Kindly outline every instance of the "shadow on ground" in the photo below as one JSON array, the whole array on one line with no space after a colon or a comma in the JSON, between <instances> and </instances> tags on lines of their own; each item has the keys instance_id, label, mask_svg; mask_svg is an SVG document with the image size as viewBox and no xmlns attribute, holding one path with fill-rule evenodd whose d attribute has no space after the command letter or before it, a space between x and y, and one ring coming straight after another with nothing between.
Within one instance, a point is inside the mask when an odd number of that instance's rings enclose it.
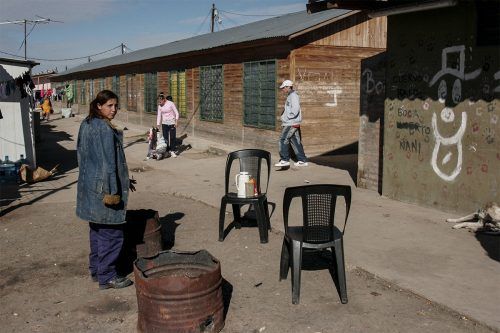
<instances>
[{"instance_id":1,"label":"shadow on ground","mask_svg":"<svg viewBox=\"0 0 500 333\"><path fill-rule=\"evenodd\" d=\"M159 251L170 250L175 244L175 235L176 229L180 224L175 222L186 215L179 212L168 214L163 217L159 218L156 211L152 209L138 209L136 210L127 210L126 217L126 223L124 229L124 242L117 270L123 275L127 275L133 271L133 263L139 257L148 257L156 255Z\"/></svg>"},{"instance_id":2,"label":"shadow on ground","mask_svg":"<svg viewBox=\"0 0 500 333\"><path fill-rule=\"evenodd\" d=\"M43 122L40 127L40 134L41 142L36 144L37 164L47 170L49 170L58 164L57 173L58 175L63 174L77 167L77 154L75 149L68 149L60 144L63 142L67 142L74 141L73 136L63 131L56 130L56 126L49 123Z\"/></svg>"},{"instance_id":3,"label":"shadow on ground","mask_svg":"<svg viewBox=\"0 0 500 333\"><path fill-rule=\"evenodd\" d=\"M336 265L335 256L330 249L325 249L321 250L309 249L303 249L302 254L302 261L301 270L305 271L309 271L328 270L336 288L339 299L340 301L340 286L338 276L336 271L334 268ZM287 271L287 276L285 279L291 278L290 275L291 266ZM300 289L300 282L299 284L299 291Z\"/></svg>"},{"instance_id":4,"label":"shadow on ground","mask_svg":"<svg viewBox=\"0 0 500 333\"><path fill-rule=\"evenodd\" d=\"M320 155L314 156L309 158L310 161L316 164L335 168L348 171L349 174L355 184L357 184L358 160L358 142L353 143L334 150L330 151Z\"/></svg>"},{"instance_id":5,"label":"shadow on ground","mask_svg":"<svg viewBox=\"0 0 500 333\"><path fill-rule=\"evenodd\" d=\"M492 235L479 232L475 233L476 239L477 239L490 258L496 261L500 262L500 236L498 235Z\"/></svg>"}]
</instances>

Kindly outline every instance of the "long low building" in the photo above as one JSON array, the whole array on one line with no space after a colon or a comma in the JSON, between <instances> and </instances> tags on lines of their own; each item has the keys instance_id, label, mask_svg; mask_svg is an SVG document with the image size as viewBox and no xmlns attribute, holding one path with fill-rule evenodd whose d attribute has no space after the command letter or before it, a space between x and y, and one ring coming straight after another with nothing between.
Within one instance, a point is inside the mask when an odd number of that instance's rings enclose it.
<instances>
[{"instance_id":1,"label":"long low building","mask_svg":"<svg viewBox=\"0 0 500 333\"><path fill-rule=\"evenodd\" d=\"M280 117L285 99L278 91L279 84L286 79L292 79L300 96L304 121L302 127L303 143L309 156L329 153L343 147L357 144L359 133L360 89L361 62L384 51L386 43L386 17L371 19L364 12L355 10L330 10L309 15L306 11L281 16L169 43L82 65L56 75L51 79L74 87L74 112L87 113L89 103L97 92L105 88L115 91L121 97L119 119L131 123L150 126L156 123L157 96L160 91L172 95L181 115L178 136L184 134L206 138L220 143L261 148L276 151L280 128Z\"/></svg>"}]
</instances>

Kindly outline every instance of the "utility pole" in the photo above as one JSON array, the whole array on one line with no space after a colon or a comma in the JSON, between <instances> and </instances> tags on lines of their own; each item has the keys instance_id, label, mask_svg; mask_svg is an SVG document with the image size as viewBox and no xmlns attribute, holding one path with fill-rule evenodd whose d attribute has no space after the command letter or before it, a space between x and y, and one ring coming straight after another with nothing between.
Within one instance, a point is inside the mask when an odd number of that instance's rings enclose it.
<instances>
[{"instance_id":1,"label":"utility pole","mask_svg":"<svg viewBox=\"0 0 500 333\"><path fill-rule=\"evenodd\" d=\"M27 36L28 38L27 29L27 24L33 24L35 25L39 23L48 23L53 22L64 23L60 21L56 21L49 18L42 18L40 19L33 20L23 19L25 20L10 21L0 22L0 25L7 24L24 24L24 41L23 39L24 47L24 59L27 60Z\"/></svg>"},{"instance_id":2,"label":"utility pole","mask_svg":"<svg viewBox=\"0 0 500 333\"><path fill-rule=\"evenodd\" d=\"M123 43L121 43L121 52L122 56L124 53L124 49L125 47Z\"/></svg>"},{"instance_id":3,"label":"utility pole","mask_svg":"<svg viewBox=\"0 0 500 333\"><path fill-rule=\"evenodd\" d=\"M24 59L27 60L27 42L26 44L27 36L27 21L25 18L24 23Z\"/></svg>"},{"instance_id":4,"label":"utility pole","mask_svg":"<svg viewBox=\"0 0 500 333\"><path fill-rule=\"evenodd\" d=\"M215 32L214 31L215 16L216 16L215 14L216 9L215 6L214 2L212 6L211 17L211 33Z\"/></svg>"}]
</instances>

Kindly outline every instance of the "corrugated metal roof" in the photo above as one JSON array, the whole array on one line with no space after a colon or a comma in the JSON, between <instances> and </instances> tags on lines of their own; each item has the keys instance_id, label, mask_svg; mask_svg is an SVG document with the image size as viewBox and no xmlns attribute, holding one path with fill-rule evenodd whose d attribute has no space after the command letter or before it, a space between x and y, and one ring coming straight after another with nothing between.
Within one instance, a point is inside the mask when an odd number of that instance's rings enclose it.
<instances>
[{"instance_id":1,"label":"corrugated metal roof","mask_svg":"<svg viewBox=\"0 0 500 333\"><path fill-rule=\"evenodd\" d=\"M232 44L257 40L262 39L280 37L286 37L310 28L327 21L344 15L353 11L340 9L310 14L304 11L267 19L220 31L197 36L153 47L143 49L125 54L87 63L60 73L55 77L102 68L141 61L151 59L189 52L209 49Z\"/></svg>"}]
</instances>

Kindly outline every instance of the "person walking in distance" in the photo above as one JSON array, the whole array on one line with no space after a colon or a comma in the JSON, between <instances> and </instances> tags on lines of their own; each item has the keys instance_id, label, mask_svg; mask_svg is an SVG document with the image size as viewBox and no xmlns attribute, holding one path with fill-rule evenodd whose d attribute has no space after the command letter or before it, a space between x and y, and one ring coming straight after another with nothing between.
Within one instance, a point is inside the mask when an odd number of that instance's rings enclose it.
<instances>
[{"instance_id":1,"label":"person walking in distance","mask_svg":"<svg viewBox=\"0 0 500 333\"><path fill-rule=\"evenodd\" d=\"M277 167L286 167L290 165L289 144L291 144L298 161L293 165L300 167L308 165L301 141L300 130L300 126L302 118L299 96L293 88L293 82L289 80L286 80L281 84L280 88L286 96L286 100L283 112L281 116L282 126L281 135L279 141L279 147L280 161L274 165Z\"/></svg>"},{"instance_id":2,"label":"person walking in distance","mask_svg":"<svg viewBox=\"0 0 500 333\"><path fill-rule=\"evenodd\" d=\"M77 153L79 172L77 188L76 215L90 224L89 238L90 244L89 267L92 280L99 283L100 289L123 288L133 284L130 279L119 275L117 268L124 242L124 229L126 221L126 213L129 191L135 191L135 180L129 179L128 170L123 147L123 132L119 131L111 122L118 110L118 96L109 90L103 90L97 94L96 98L90 103L89 115L83 120L80 126L77 143Z\"/></svg>"},{"instance_id":3,"label":"person walking in distance","mask_svg":"<svg viewBox=\"0 0 500 333\"><path fill-rule=\"evenodd\" d=\"M42 119L44 119L47 121L49 121L51 112L52 110L52 104L48 95L45 95L45 96L41 105L42 111L43 111L43 115Z\"/></svg>"},{"instance_id":4,"label":"person walking in distance","mask_svg":"<svg viewBox=\"0 0 500 333\"><path fill-rule=\"evenodd\" d=\"M176 143L176 129L179 117L178 111L170 96L165 97L163 93L160 93L158 99L159 102L157 116L157 125L159 128L161 124L162 134L164 139L167 146L167 151L169 151L171 156L175 158L178 155L175 153Z\"/></svg>"}]
</instances>

